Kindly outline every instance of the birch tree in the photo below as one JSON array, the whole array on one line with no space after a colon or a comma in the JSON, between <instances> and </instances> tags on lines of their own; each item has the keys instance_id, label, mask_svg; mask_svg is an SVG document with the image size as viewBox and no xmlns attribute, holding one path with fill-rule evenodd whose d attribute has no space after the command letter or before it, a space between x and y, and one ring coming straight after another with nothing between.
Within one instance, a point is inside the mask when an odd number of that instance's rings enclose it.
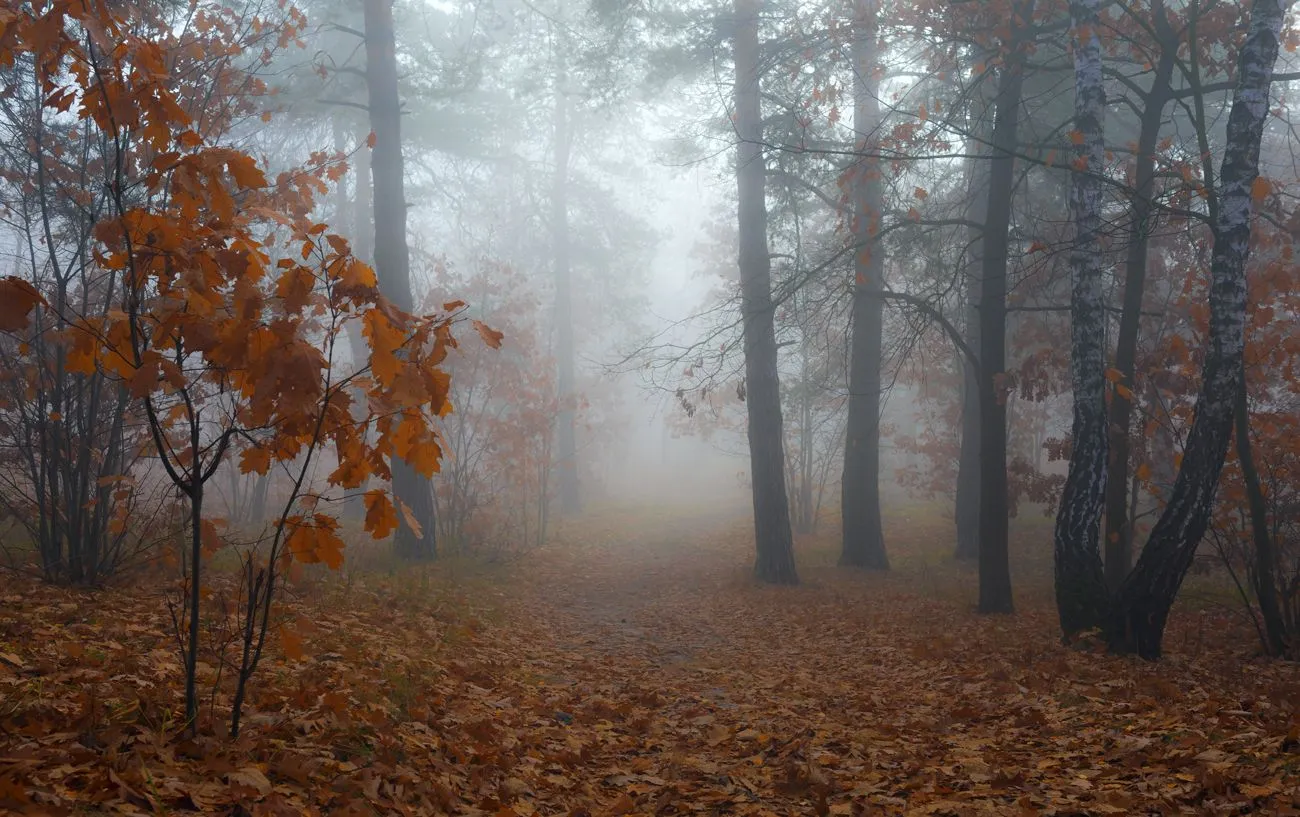
<instances>
[{"instance_id":1,"label":"birch tree","mask_svg":"<svg viewBox=\"0 0 1300 817\"><path fill-rule=\"evenodd\" d=\"M1055 523L1054 552L1056 598L1062 628L1067 637L1097 625L1107 600L1098 543L1107 467L1107 410L1105 398L1106 318L1102 287L1102 263L1100 239L1105 154L1104 119L1106 101L1098 26L1098 0L1072 0L1070 7L1074 40L1075 106L1073 141L1077 144L1072 169L1070 204L1076 233L1070 257L1071 287L1071 366L1073 397L1072 446L1069 470Z\"/></svg>"},{"instance_id":2,"label":"birch tree","mask_svg":"<svg viewBox=\"0 0 1300 817\"><path fill-rule=\"evenodd\" d=\"M1236 83L1220 174L1219 201L1213 224L1214 243L1211 261L1209 334L1193 422L1170 499L1150 535L1141 557L1119 592L1114 611L1106 623L1106 637L1112 651L1159 658L1169 611L1209 524L1215 493L1232 434L1236 402L1243 385L1247 286L1246 276L1262 134L1269 109L1269 95L1286 5L1278 0L1257 0L1252 4L1250 30L1238 56Z\"/></svg>"}]
</instances>

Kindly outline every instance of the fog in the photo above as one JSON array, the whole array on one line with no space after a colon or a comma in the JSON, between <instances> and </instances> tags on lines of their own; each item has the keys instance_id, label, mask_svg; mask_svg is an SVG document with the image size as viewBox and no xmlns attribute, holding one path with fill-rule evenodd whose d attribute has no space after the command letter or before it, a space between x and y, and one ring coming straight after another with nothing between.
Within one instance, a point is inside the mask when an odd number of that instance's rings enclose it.
<instances>
[{"instance_id":1,"label":"fog","mask_svg":"<svg viewBox=\"0 0 1300 817\"><path fill-rule=\"evenodd\" d=\"M314 0L301 8L159 4L141 24L151 32L118 85L88 88L94 55L69 45L68 67L40 64L28 49L4 66L3 262L9 285L3 426L10 465L0 495L51 571L63 572L63 521L89 543L111 534L142 559L187 519L211 547L279 548L289 523L386 542L403 558L522 556L557 544L561 529L613 509L674 513L715 506L752 525L757 579L796 584L796 547L838 551L843 565L886 570L894 544L885 532L905 512L936 521L944 559L979 566L981 611L1010 612L1015 519L1065 520L1024 552L1080 560L1070 571L1098 597L1121 586L1144 555L1152 577L1205 556L1211 540L1225 561L1246 564L1247 517L1288 530L1295 502L1288 446L1294 415L1291 201L1296 143L1285 104L1295 39L1285 26L1277 77L1233 72L1248 14L1202 17L1200 7L1098 8L1081 30L1066 10L1024 8L1042 27L983 3L950 10L928 5L407 0L343 5ZM1275 108L1245 131L1227 125L1255 114L1233 101L1272 92ZM1072 45L1064 31L1106 29L1104 57ZM1211 45L1189 65L1180 61L1192 38Z\"/></svg>"},{"instance_id":2,"label":"fog","mask_svg":"<svg viewBox=\"0 0 1300 817\"><path fill-rule=\"evenodd\" d=\"M1300 78L1300 27L1287 2L913 0L17 0L0 6L0 813L299 815L714 815L1297 814L1300 746L1300 137L1289 116Z\"/></svg>"}]
</instances>

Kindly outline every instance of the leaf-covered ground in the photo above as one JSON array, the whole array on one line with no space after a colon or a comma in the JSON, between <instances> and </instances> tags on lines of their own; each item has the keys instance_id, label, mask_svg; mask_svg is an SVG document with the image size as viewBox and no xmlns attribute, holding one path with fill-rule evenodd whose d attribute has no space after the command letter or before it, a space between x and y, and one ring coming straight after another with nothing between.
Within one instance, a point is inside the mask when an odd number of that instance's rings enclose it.
<instances>
[{"instance_id":1,"label":"leaf-covered ground","mask_svg":"<svg viewBox=\"0 0 1300 817\"><path fill-rule=\"evenodd\" d=\"M177 737L178 660L162 595L142 588L90 596L13 581L0 592L0 811L28 814L481 814L485 815L814 814L1300 814L1300 670L1251 657L1254 645L1230 608L1180 609L1171 628L1168 659L1155 665L1060 647L1043 588L1022 593L1016 617L977 618L963 595L975 578L907 546L905 538L931 536L925 525L897 521L898 569L890 576L846 574L833 568L829 541L804 541L803 586L793 589L758 588L747 581L748 533L743 523L665 513L598 517L571 531L566 543L527 557L505 573L452 580L444 569L429 576L320 581L296 588L288 607L292 661L277 647L256 682L246 729L238 739ZM223 695L204 716L222 721Z\"/></svg>"}]
</instances>

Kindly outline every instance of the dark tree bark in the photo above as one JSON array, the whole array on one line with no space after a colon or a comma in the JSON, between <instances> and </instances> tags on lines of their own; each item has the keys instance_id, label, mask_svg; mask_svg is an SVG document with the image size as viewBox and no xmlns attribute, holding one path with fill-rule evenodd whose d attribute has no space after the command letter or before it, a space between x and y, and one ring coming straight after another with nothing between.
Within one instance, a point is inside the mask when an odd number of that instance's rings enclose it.
<instances>
[{"instance_id":1,"label":"dark tree bark","mask_svg":"<svg viewBox=\"0 0 1300 817\"><path fill-rule=\"evenodd\" d=\"M1107 482L1107 425L1105 393L1106 350L1105 345L1106 314L1103 296L1100 237L1103 188L1101 175L1105 169L1104 115L1106 103L1098 26L1099 0L1072 0L1070 7L1074 40L1075 90L1074 126L1078 141L1072 172L1070 203L1076 234L1070 257L1072 286L1071 309L1071 357L1073 409L1071 460L1055 523L1054 547L1055 591L1061 627L1066 638L1100 625L1108 600L1098 543L1103 500Z\"/></svg>"},{"instance_id":2,"label":"dark tree bark","mask_svg":"<svg viewBox=\"0 0 1300 817\"><path fill-rule=\"evenodd\" d=\"M757 0L735 0L735 122L739 139L737 176L738 190L739 267L741 287L749 446L757 558L754 572L760 581L793 585L797 580L784 467L783 435L768 244L760 89L760 66Z\"/></svg>"},{"instance_id":3,"label":"dark tree bark","mask_svg":"<svg viewBox=\"0 0 1300 817\"><path fill-rule=\"evenodd\" d=\"M1152 659L1160 657L1168 613L1209 524L1216 487L1233 432L1234 414L1244 381L1243 361L1247 294L1245 270L1250 248L1253 185L1257 177L1261 138L1268 111L1270 89L1285 7L1277 0L1257 0L1252 5L1250 29L1239 53L1234 98L1228 122L1221 172L1211 268L1209 337L1203 367L1203 380L1184 454L1170 499L1152 531L1140 558L1120 591L1114 614L1107 619L1106 635L1111 650Z\"/></svg>"},{"instance_id":4,"label":"dark tree bark","mask_svg":"<svg viewBox=\"0 0 1300 817\"><path fill-rule=\"evenodd\" d=\"M1236 448L1245 484L1252 537L1255 550L1252 578L1263 625L1264 645L1271 656L1285 657L1294 635L1288 631L1287 621L1282 612L1276 581L1277 553L1269 525L1267 506L1253 454L1249 430L1249 409L1244 379L1237 397L1234 413Z\"/></svg>"},{"instance_id":5,"label":"dark tree bark","mask_svg":"<svg viewBox=\"0 0 1300 817\"><path fill-rule=\"evenodd\" d=\"M564 37L557 34L554 113L554 171L552 193L552 234L556 306L556 340L555 351L558 367L558 392L560 407L557 419L558 477L557 483L561 512L570 515L578 513L581 508L576 443L576 410L575 361L572 295L572 278L567 199L568 174L573 137L570 119Z\"/></svg>"},{"instance_id":6,"label":"dark tree bark","mask_svg":"<svg viewBox=\"0 0 1300 817\"><path fill-rule=\"evenodd\" d=\"M381 292L399 308L409 312L414 308L406 230L406 209L400 120L401 116L391 0L365 0L366 68L371 128L375 136L371 165L373 179L374 265ZM400 525L395 535L395 549L401 557L414 560L427 560L437 557L436 530L431 482L420 475L410 466L395 458L392 464L392 483L397 499L405 504L422 527L418 534L407 524Z\"/></svg>"},{"instance_id":7,"label":"dark tree bark","mask_svg":"<svg viewBox=\"0 0 1300 817\"><path fill-rule=\"evenodd\" d=\"M1117 591L1131 568L1133 533L1129 520L1128 486L1130 458L1130 433L1134 403L1134 375L1148 256L1149 237L1154 229L1156 216L1153 206L1155 155L1165 107L1172 98L1170 84L1180 40L1171 29L1162 0L1156 0L1151 7L1160 55L1155 67L1152 86L1143 99L1135 172L1135 188L1130 199L1131 231L1126 253L1123 303L1115 355L1115 368L1122 376L1113 393L1109 411L1110 447L1108 467L1110 478L1106 491L1105 512L1105 580L1111 591Z\"/></svg>"},{"instance_id":8,"label":"dark tree bark","mask_svg":"<svg viewBox=\"0 0 1300 817\"><path fill-rule=\"evenodd\" d=\"M978 389L980 422L979 612L986 613L1008 613L1014 610L1009 567L1006 398L1003 382L1005 375L1006 306L1009 235L1020 108L1024 81L1025 47L1035 0L1022 0L1014 5L1011 19L1012 42L999 77L995 113L981 275L979 361L982 370Z\"/></svg>"},{"instance_id":9,"label":"dark tree bark","mask_svg":"<svg viewBox=\"0 0 1300 817\"><path fill-rule=\"evenodd\" d=\"M860 161L853 174L853 209L851 234L855 249L848 406L842 486L842 549L839 564L881 570L889 567L883 536L879 486L882 341L884 246L874 238L879 234L883 195L878 159L866 158ZM863 148L876 141L880 115L874 71L878 25L876 0L856 0L852 46L855 106L854 127Z\"/></svg>"}]
</instances>

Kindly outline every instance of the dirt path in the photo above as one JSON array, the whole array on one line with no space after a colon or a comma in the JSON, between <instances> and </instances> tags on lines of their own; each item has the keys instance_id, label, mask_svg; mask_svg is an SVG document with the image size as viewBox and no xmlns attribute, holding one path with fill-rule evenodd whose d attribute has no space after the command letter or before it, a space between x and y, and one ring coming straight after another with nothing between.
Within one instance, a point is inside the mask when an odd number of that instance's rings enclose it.
<instances>
[{"instance_id":1,"label":"dirt path","mask_svg":"<svg viewBox=\"0 0 1300 817\"><path fill-rule=\"evenodd\" d=\"M743 519L687 517L584 529L582 538L534 563L510 616L528 653L521 660L550 716L530 779L556 788L533 791L539 802L567 802L575 814L1012 814L1227 813L1259 802L1250 793L1286 792L1276 768L1288 758L1259 749L1265 733L1280 747L1287 729L1265 714L1277 692L1255 681L1249 669L1197 666L1176 660L1156 667L1060 648L1050 610L1030 609L1013 618L977 618L959 605L912 594L895 578L805 570L805 586L792 589L755 588L748 580L748 531Z\"/></svg>"}]
</instances>

